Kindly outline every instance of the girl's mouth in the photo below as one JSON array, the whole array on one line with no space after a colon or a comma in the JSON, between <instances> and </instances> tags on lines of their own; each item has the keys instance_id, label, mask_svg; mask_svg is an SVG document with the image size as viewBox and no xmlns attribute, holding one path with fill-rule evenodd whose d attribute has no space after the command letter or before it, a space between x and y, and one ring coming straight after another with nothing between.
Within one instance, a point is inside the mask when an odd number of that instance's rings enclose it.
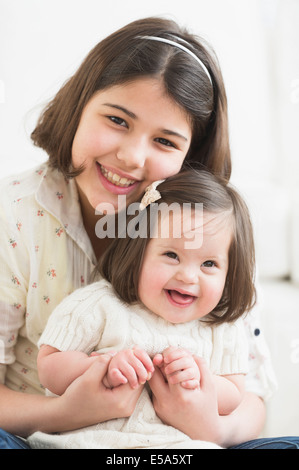
<instances>
[{"instance_id":1,"label":"girl's mouth","mask_svg":"<svg viewBox=\"0 0 299 470\"><path fill-rule=\"evenodd\" d=\"M97 171L101 181L104 187L109 191L115 194L119 194L120 195L124 194L125 195L132 191L132 190L141 182L135 179L130 179L124 176L114 172L100 164L101 163L96 162Z\"/></svg>"},{"instance_id":2,"label":"girl's mouth","mask_svg":"<svg viewBox=\"0 0 299 470\"><path fill-rule=\"evenodd\" d=\"M193 296L193 295L180 292L172 289L173 290L165 290L166 295L171 304L176 306L179 307L187 307L191 305L196 299L197 297Z\"/></svg>"},{"instance_id":3,"label":"girl's mouth","mask_svg":"<svg viewBox=\"0 0 299 470\"><path fill-rule=\"evenodd\" d=\"M118 174L106 169L106 168L101 165L100 164L100 169L102 174L104 175L106 179L115 185L121 187L126 187L130 186L136 182L136 180L130 179L123 177Z\"/></svg>"}]
</instances>

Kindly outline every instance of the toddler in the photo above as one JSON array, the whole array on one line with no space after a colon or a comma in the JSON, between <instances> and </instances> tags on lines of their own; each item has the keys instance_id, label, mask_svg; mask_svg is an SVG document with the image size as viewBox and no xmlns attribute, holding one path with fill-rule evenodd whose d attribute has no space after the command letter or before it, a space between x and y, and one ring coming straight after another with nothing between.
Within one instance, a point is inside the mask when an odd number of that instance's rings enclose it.
<instances>
[{"instance_id":1,"label":"toddler","mask_svg":"<svg viewBox=\"0 0 299 470\"><path fill-rule=\"evenodd\" d=\"M155 413L150 398L150 379L156 367L160 367L169 385L186 388L185 393L195 393L200 387L200 371L194 356L202 357L208 364L213 376L217 392L219 415L229 414L240 404L243 394L248 355L242 315L253 306L255 297L254 279L254 246L250 219L246 205L234 189L206 171L184 170L179 174L150 186L142 200L139 217L127 216L127 226L132 228L114 240L101 259L99 266L100 280L71 294L53 312L39 342L38 367L41 381L48 390L59 395L97 359L97 354L110 352L112 356L104 383L109 388L118 387L127 382L133 387L144 386L131 418L113 420L73 432L53 436L36 432L29 440L32 447L141 448L207 447L206 443L192 440L184 433L162 423ZM132 237L134 223L137 235L145 223L146 235Z\"/></svg>"}]
</instances>

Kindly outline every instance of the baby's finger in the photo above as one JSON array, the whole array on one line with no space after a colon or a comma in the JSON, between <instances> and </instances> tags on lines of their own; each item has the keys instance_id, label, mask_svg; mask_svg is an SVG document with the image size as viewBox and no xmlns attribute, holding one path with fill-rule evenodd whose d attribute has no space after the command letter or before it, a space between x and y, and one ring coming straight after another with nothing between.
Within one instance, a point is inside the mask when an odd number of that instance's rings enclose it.
<instances>
[{"instance_id":1,"label":"baby's finger","mask_svg":"<svg viewBox=\"0 0 299 470\"><path fill-rule=\"evenodd\" d=\"M153 361L152 359L154 365L160 367L164 364L164 359L162 354L158 353L153 357Z\"/></svg>"},{"instance_id":2,"label":"baby's finger","mask_svg":"<svg viewBox=\"0 0 299 470\"><path fill-rule=\"evenodd\" d=\"M174 360L165 367L165 373L167 374L171 374L178 371L192 367L194 369L198 369L195 362L191 356L187 356L185 357L181 357L176 360Z\"/></svg>"},{"instance_id":3,"label":"baby's finger","mask_svg":"<svg viewBox=\"0 0 299 470\"><path fill-rule=\"evenodd\" d=\"M169 363L182 357L191 357L191 354L187 351L186 350L181 348L169 347L169 348L164 351L163 350L163 355L165 363Z\"/></svg>"},{"instance_id":4,"label":"baby's finger","mask_svg":"<svg viewBox=\"0 0 299 470\"><path fill-rule=\"evenodd\" d=\"M168 381L171 384L177 384L186 381L195 379L199 379L196 377L196 373L194 369L195 368L189 368L187 369L181 370L174 373L170 375L167 375Z\"/></svg>"},{"instance_id":5,"label":"baby's finger","mask_svg":"<svg viewBox=\"0 0 299 470\"><path fill-rule=\"evenodd\" d=\"M118 385L122 384L126 384L128 381L127 379L121 372L118 368L112 368L109 372L111 380L110 381L112 385L116 384Z\"/></svg>"},{"instance_id":6,"label":"baby's finger","mask_svg":"<svg viewBox=\"0 0 299 470\"><path fill-rule=\"evenodd\" d=\"M148 379L149 381L151 377L153 372L147 370L147 369L141 361L135 356L133 360L130 360L130 364L134 369L137 377L140 384L144 384ZM154 368L153 364L150 370L154 369Z\"/></svg>"},{"instance_id":7,"label":"baby's finger","mask_svg":"<svg viewBox=\"0 0 299 470\"><path fill-rule=\"evenodd\" d=\"M138 376L136 370L136 365L132 365L131 363L125 361L117 366L120 372L127 380L132 388L137 388L139 384L138 381Z\"/></svg>"},{"instance_id":8,"label":"baby's finger","mask_svg":"<svg viewBox=\"0 0 299 470\"><path fill-rule=\"evenodd\" d=\"M202 358L194 355L194 359L196 363L199 370L200 377L200 381L201 389L205 389L207 391L216 389L215 388L214 383L210 369L208 367L207 362Z\"/></svg>"},{"instance_id":9,"label":"baby's finger","mask_svg":"<svg viewBox=\"0 0 299 470\"><path fill-rule=\"evenodd\" d=\"M135 346L133 349L134 354L144 366L147 370L148 372L153 373L154 371L154 366L152 360L146 351L140 348Z\"/></svg>"}]
</instances>

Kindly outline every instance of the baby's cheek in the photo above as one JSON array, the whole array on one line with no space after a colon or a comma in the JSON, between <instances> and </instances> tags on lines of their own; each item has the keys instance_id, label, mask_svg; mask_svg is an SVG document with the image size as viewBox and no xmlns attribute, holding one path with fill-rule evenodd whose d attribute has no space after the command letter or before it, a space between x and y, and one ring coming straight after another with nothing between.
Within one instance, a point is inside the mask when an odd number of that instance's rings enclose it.
<instances>
[{"instance_id":1,"label":"baby's cheek","mask_svg":"<svg viewBox=\"0 0 299 470\"><path fill-rule=\"evenodd\" d=\"M224 285L225 284L213 282L215 283L208 284L205 289L205 294L203 299L206 306L207 310L212 311L218 304L221 299L223 292Z\"/></svg>"}]
</instances>

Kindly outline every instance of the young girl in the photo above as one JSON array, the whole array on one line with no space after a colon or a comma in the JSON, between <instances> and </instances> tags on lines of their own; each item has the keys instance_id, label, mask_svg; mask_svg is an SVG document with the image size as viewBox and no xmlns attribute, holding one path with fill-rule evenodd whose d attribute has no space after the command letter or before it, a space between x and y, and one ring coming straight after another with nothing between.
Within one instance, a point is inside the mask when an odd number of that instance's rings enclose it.
<instances>
[{"instance_id":1,"label":"young girl","mask_svg":"<svg viewBox=\"0 0 299 470\"><path fill-rule=\"evenodd\" d=\"M134 388L150 379L154 371L154 365L163 366L166 380L172 384L179 384L192 392L200 388L200 372L193 355L197 355L206 360L213 374L217 393L219 415L227 415L238 407L244 395L244 375L248 369L248 354L243 320L237 320L253 305L255 293L253 278L254 270L254 248L250 219L245 205L234 190L205 171L188 170L172 177L155 188L149 187L142 202L148 205L138 219L138 226L146 236L130 235L127 231L114 240L100 262L100 271L105 278L78 291L63 301L53 312L39 342L41 349L38 356L38 370L42 384L56 394L63 394L71 383L84 373L97 357L89 355L94 351L101 353L117 351L110 361L104 383L109 387L115 387L128 382ZM180 446L183 440L191 441L189 437L171 427L167 429L155 414L147 388L144 389L132 415L126 420L108 422L75 433L52 437L48 435L34 435L28 440L32 446L115 448L165 447ZM203 211L202 218L194 213L200 207ZM201 447L202 443L195 441L187 445ZM149 202L155 199L155 214Z\"/></svg>"},{"instance_id":2,"label":"young girl","mask_svg":"<svg viewBox=\"0 0 299 470\"><path fill-rule=\"evenodd\" d=\"M44 110L32 135L33 142L47 152L49 160L45 165L1 182L0 201L1 234L0 255L2 268L0 274L0 426L5 430L0 432L0 446L24 446L23 442L4 431L26 437L36 430L56 432L74 429L114 418L129 416L134 408L140 392L127 385L108 391L102 383L110 357L102 355L85 374L58 399L47 398L40 386L36 369L37 342L53 309L70 293L90 282L90 277L100 255L106 248L105 240L100 241L95 235L97 203L110 202L116 207L118 194L126 194L128 202L137 200L150 183L176 174L185 163L192 166L201 163L213 172L229 178L231 165L228 135L226 96L221 73L213 51L200 39L183 30L174 22L157 18L148 18L131 23L100 42L88 55L76 73L70 78ZM253 333L258 324L254 318L247 328L251 338L251 357L257 357L251 364L251 384L243 401L231 420L226 420L225 433L221 440L228 446L257 436L264 423L264 406L261 398L272 380L265 356L258 353L263 340L262 334L257 339ZM183 410L185 399L174 389L166 389L156 373L152 383L155 406L163 420L184 430L187 425L176 410ZM202 409L190 414L188 426L204 439L206 433L212 441L217 415L209 411L216 406L214 395L202 388ZM201 420L206 426L197 426Z\"/></svg>"}]
</instances>

